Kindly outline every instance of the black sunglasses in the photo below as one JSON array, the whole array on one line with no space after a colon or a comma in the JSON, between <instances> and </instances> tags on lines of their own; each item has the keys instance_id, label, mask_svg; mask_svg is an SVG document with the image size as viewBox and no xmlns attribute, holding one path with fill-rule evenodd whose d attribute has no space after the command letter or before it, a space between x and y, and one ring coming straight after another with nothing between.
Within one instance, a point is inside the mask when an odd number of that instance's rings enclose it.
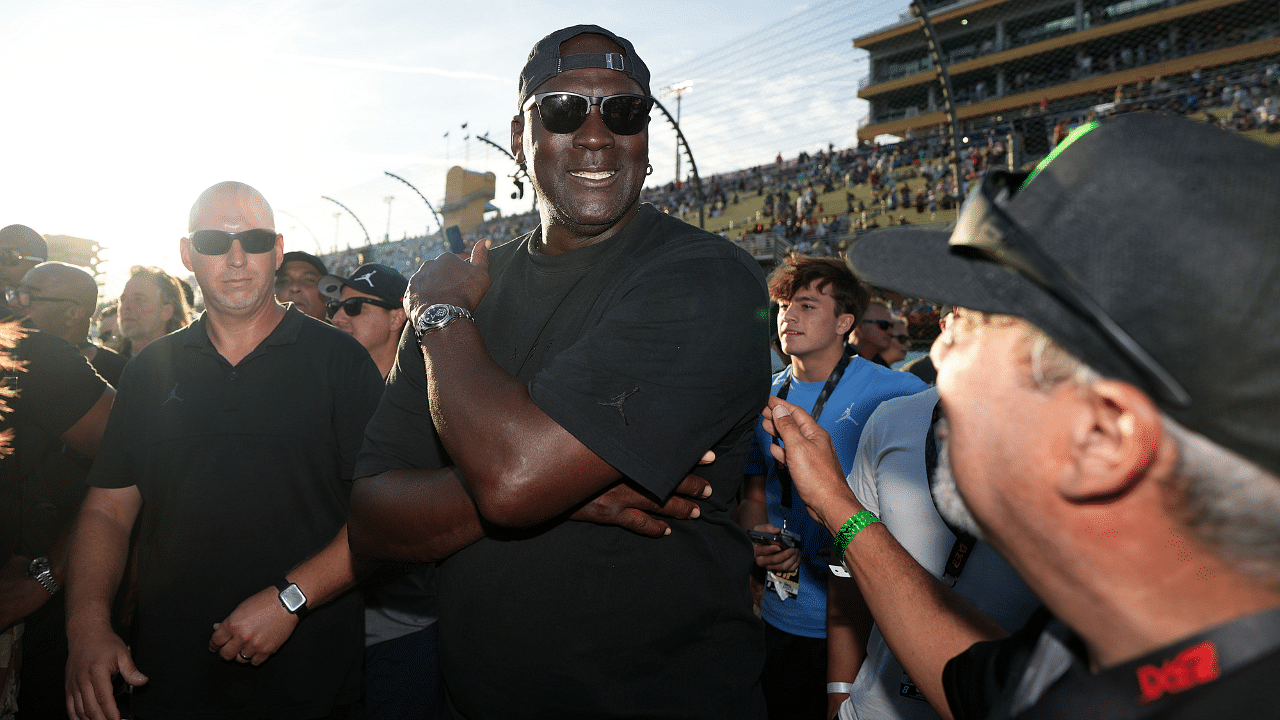
<instances>
[{"instance_id":1,"label":"black sunglasses","mask_svg":"<svg viewBox=\"0 0 1280 720\"><path fill-rule=\"evenodd\" d=\"M1043 251L1033 240L1000 206L1024 185L1029 174L994 170L985 175L979 188L971 192L961 209L955 230L949 241L951 246L971 249L987 259L1013 269L1091 321L1118 350L1153 382L1155 391L1165 400L1181 408L1191 407L1191 397L1181 384L1107 314L1073 277Z\"/></svg>"},{"instance_id":2,"label":"black sunglasses","mask_svg":"<svg viewBox=\"0 0 1280 720\"><path fill-rule=\"evenodd\" d=\"M391 310L402 306L398 303L367 297L357 296L341 300L331 300L326 303L328 316L332 318L341 308L350 317L359 316L365 303Z\"/></svg>"},{"instance_id":3,"label":"black sunglasses","mask_svg":"<svg viewBox=\"0 0 1280 720\"><path fill-rule=\"evenodd\" d=\"M245 253L260 254L273 250L276 244L277 232L269 229L252 229L235 233L213 230L199 230L192 233L190 240L192 248L199 254L213 256L226 254L231 250L233 240L238 239Z\"/></svg>"},{"instance_id":4,"label":"black sunglasses","mask_svg":"<svg viewBox=\"0 0 1280 720\"><path fill-rule=\"evenodd\" d=\"M11 303L15 303L22 308L33 302L68 302L79 305L78 301L68 298L57 298L33 295L30 291L20 288L8 290L6 294L7 300Z\"/></svg>"},{"instance_id":5,"label":"black sunglasses","mask_svg":"<svg viewBox=\"0 0 1280 720\"><path fill-rule=\"evenodd\" d=\"M909 345L911 341L910 335L903 333L905 334L892 335L890 338L900 343Z\"/></svg>"},{"instance_id":6,"label":"black sunglasses","mask_svg":"<svg viewBox=\"0 0 1280 720\"><path fill-rule=\"evenodd\" d=\"M0 266L9 267L17 266L22 261L32 261L38 263L44 262L44 259L31 256L22 255L18 250L11 248L0 250Z\"/></svg>"},{"instance_id":7,"label":"black sunglasses","mask_svg":"<svg viewBox=\"0 0 1280 720\"><path fill-rule=\"evenodd\" d=\"M864 319L862 323L872 324L878 326L882 331L887 332L891 330L894 324L893 321Z\"/></svg>"},{"instance_id":8,"label":"black sunglasses","mask_svg":"<svg viewBox=\"0 0 1280 720\"><path fill-rule=\"evenodd\" d=\"M649 120L649 114L654 102L653 98L635 94L621 94L606 96L590 96L569 92L537 93L525 102L522 110L528 110L532 105L537 104L541 123L548 132L559 134L573 133L583 125L592 107L598 105L603 122L610 131L617 135L635 135L644 130Z\"/></svg>"}]
</instances>

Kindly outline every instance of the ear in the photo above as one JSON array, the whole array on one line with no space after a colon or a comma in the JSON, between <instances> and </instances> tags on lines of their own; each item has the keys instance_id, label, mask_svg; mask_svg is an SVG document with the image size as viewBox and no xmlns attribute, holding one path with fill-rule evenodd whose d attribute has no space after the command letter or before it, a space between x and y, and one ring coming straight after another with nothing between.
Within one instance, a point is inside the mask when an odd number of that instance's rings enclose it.
<instances>
[{"instance_id":1,"label":"ear","mask_svg":"<svg viewBox=\"0 0 1280 720\"><path fill-rule=\"evenodd\" d=\"M194 268L191 261L190 254L192 252L189 239L185 237L180 240L180 254L184 267L189 271L194 272Z\"/></svg>"},{"instance_id":2,"label":"ear","mask_svg":"<svg viewBox=\"0 0 1280 720\"><path fill-rule=\"evenodd\" d=\"M1077 401L1077 412L1071 420L1076 424L1074 431L1075 471L1059 482L1058 490L1067 500L1077 503L1093 503L1108 502L1122 497L1149 475L1160 456L1161 447L1169 447L1163 440L1165 435L1158 408L1142 391L1130 384L1115 380L1106 379L1094 382ZM1065 388L1062 392L1076 392Z\"/></svg>"},{"instance_id":3,"label":"ear","mask_svg":"<svg viewBox=\"0 0 1280 720\"><path fill-rule=\"evenodd\" d=\"M511 150L517 164L522 165L526 164L523 147L523 140L524 122L523 113L513 116L511 123Z\"/></svg>"},{"instance_id":4,"label":"ear","mask_svg":"<svg viewBox=\"0 0 1280 720\"><path fill-rule=\"evenodd\" d=\"M388 313L390 328L398 339L403 330L403 326L407 321L407 316L403 308L395 308Z\"/></svg>"},{"instance_id":5,"label":"ear","mask_svg":"<svg viewBox=\"0 0 1280 720\"><path fill-rule=\"evenodd\" d=\"M845 313L837 316L837 323L836 328L837 334L843 336L848 334L853 327L856 319L853 314Z\"/></svg>"},{"instance_id":6,"label":"ear","mask_svg":"<svg viewBox=\"0 0 1280 720\"><path fill-rule=\"evenodd\" d=\"M282 265L284 252L283 249L283 234L278 233L276 238L275 255L275 271L279 271Z\"/></svg>"}]
</instances>

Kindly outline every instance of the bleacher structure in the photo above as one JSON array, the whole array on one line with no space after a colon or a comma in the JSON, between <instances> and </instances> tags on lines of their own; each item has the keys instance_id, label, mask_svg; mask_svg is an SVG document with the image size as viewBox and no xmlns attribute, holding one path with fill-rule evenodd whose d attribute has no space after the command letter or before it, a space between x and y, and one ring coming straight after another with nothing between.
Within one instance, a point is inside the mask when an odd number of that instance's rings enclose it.
<instances>
[{"instance_id":1,"label":"bleacher structure","mask_svg":"<svg viewBox=\"0 0 1280 720\"><path fill-rule=\"evenodd\" d=\"M1271 0L969 0L957 3L923 1L923 6L935 27L954 90L957 118L966 132L1017 119L1082 111L1116 101L1118 87L1141 91L1157 80L1171 90L1189 86L1204 76L1228 75L1274 62L1280 57L1280 8ZM857 94L870 103L870 112L858 132L860 140L884 136L930 135L946 118L933 61L918 19L905 12L898 23L853 39L854 47L867 50L871 64ZM1042 121L1030 123L1037 131L1048 132Z\"/></svg>"}]
</instances>

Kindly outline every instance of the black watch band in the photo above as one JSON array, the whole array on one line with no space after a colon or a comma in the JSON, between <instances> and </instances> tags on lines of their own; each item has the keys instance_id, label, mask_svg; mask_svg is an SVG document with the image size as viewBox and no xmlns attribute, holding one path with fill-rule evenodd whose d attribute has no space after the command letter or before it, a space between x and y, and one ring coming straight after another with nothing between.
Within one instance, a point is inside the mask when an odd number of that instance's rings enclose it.
<instances>
[{"instance_id":1,"label":"black watch band","mask_svg":"<svg viewBox=\"0 0 1280 720\"><path fill-rule=\"evenodd\" d=\"M307 605L308 598L297 585L288 581L287 578L283 578L275 583L282 606L289 612L297 616L299 620L304 620L310 611Z\"/></svg>"}]
</instances>

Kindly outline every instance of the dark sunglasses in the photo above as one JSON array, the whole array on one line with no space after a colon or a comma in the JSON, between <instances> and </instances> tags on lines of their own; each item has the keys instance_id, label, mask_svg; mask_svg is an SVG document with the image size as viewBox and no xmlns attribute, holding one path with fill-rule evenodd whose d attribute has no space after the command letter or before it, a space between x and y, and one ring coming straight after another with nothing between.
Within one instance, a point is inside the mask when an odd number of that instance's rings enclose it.
<instances>
[{"instance_id":1,"label":"dark sunglasses","mask_svg":"<svg viewBox=\"0 0 1280 720\"><path fill-rule=\"evenodd\" d=\"M22 255L19 251L12 248L7 248L0 251L0 266L9 267L17 266L22 261L32 261L38 263L44 262L43 258Z\"/></svg>"},{"instance_id":2,"label":"dark sunglasses","mask_svg":"<svg viewBox=\"0 0 1280 720\"><path fill-rule=\"evenodd\" d=\"M894 340L902 344L909 345L911 340L910 336L906 333L889 336Z\"/></svg>"},{"instance_id":3,"label":"dark sunglasses","mask_svg":"<svg viewBox=\"0 0 1280 720\"><path fill-rule=\"evenodd\" d=\"M328 316L332 318L341 308L350 317L359 316L365 303L391 310L402 306L398 303L367 297L356 296L341 300L331 300L326 303Z\"/></svg>"},{"instance_id":4,"label":"dark sunglasses","mask_svg":"<svg viewBox=\"0 0 1280 720\"><path fill-rule=\"evenodd\" d=\"M557 134L573 133L583 125L592 107L599 105L602 121L613 134L626 136L638 134L645 129L654 100L645 96L633 94L621 94L606 96L590 96L569 92L537 93L525 102L523 111L537 103L540 121L546 131Z\"/></svg>"},{"instance_id":5,"label":"dark sunglasses","mask_svg":"<svg viewBox=\"0 0 1280 720\"><path fill-rule=\"evenodd\" d=\"M9 289L6 294L7 300L11 303L16 303L19 307L24 307L28 305L32 302L68 302L79 305L77 301L69 298L58 298L33 295L28 290L20 289Z\"/></svg>"},{"instance_id":6,"label":"dark sunglasses","mask_svg":"<svg viewBox=\"0 0 1280 720\"><path fill-rule=\"evenodd\" d=\"M1182 385L1105 312L1074 278L1044 252L1033 240L999 205L1017 193L1029 174L995 170L985 175L979 188L971 192L962 207L949 245L971 249L987 259L1016 271L1092 322L1122 355L1153 382L1154 390L1165 400L1181 408L1191 407L1191 397Z\"/></svg>"},{"instance_id":7,"label":"dark sunglasses","mask_svg":"<svg viewBox=\"0 0 1280 720\"><path fill-rule=\"evenodd\" d=\"M191 234L190 241L192 247L198 254L213 256L226 254L231 250L233 240L238 240L245 253L260 254L273 250L276 244L277 232L269 229L252 229L235 233L213 230L198 230Z\"/></svg>"},{"instance_id":8,"label":"dark sunglasses","mask_svg":"<svg viewBox=\"0 0 1280 720\"><path fill-rule=\"evenodd\" d=\"M866 319L861 322L868 324L872 324L878 326L882 331L887 332L891 330L894 324L892 321Z\"/></svg>"}]
</instances>

